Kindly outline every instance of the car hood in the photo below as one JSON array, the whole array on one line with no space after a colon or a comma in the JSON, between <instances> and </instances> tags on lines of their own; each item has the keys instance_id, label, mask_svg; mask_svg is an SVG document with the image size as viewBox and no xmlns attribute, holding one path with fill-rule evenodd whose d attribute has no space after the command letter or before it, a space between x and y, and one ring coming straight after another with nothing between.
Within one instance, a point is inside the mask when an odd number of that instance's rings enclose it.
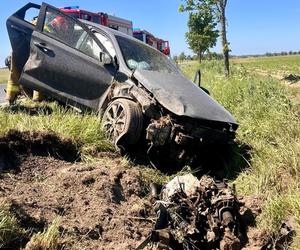
<instances>
[{"instance_id":1,"label":"car hood","mask_svg":"<svg viewBox=\"0 0 300 250\"><path fill-rule=\"evenodd\" d=\"M180 74L163 73L159 72L136 69L133 75L147 90L151 92L159 103L166 109L179 116L186 116L197 119L221 122L235 124L237 123L233 116L222 106L195 84Z\"/></svg>"}]
</instances>

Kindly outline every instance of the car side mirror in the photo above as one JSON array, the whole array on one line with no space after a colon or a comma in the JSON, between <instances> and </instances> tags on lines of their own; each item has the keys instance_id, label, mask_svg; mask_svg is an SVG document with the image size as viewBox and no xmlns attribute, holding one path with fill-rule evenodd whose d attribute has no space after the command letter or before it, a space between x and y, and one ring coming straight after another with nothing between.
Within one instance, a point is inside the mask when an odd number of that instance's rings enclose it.
<instances>
[{"instance_id":1,"label":"car side mirror","mask_svg":"<svg viewBox=\"0 0 300 250\"><path fill-rule=\"evenodd\" d=\"M104 65L108 65L113 63L113 59L112 58L109 54L104 52L100 52L100 63L101 61Z\"/></svg>"},{"instance_id":2,"label":"car side mirror","mask_svg":"<svg viewBox=\"0 0 300 250\"><path fill-rule=\"evenodd\" d=\"M194 83L198 85L200 88L201 86L201 71L199 70L197 70L194 77Z\"/></svg>"}]
</instances>

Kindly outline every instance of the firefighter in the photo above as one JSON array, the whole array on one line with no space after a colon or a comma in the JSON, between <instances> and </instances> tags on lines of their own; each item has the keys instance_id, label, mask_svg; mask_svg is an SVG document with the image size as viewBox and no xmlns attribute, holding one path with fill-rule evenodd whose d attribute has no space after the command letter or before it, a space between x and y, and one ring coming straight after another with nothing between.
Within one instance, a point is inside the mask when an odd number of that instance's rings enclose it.
<instances>
[{"instance_id":1,"label":"firefighter","mask_svg":"<svg viewBox=\"0 0 300 250\"><path fill-rule=\"evenodd\" d=\"M19 80L21 73L17 68L15 64L15 62L13 58L13 55L12 55L6 60L10 60L8 63L10 71L9 78L7 83L6 96L6 100L8 101L9 105L13 105L21 91L21 86L20 88ZM33 98L32 96L33 101L39 102L43 100L44 98L44 96L39 92L35 90L33 92Z\"/></svg>"},{"instance_id":2,"label":"firefighter","mask_svg":"<svg viewBox=\"0 0 300 250\"><path fill-rule=\"evenodd\" d=\"M10 66L10 72L7 84L6 97L6 98L9 103L9 105L12 105L15 101L20 92L19 80L20 76L21 73L20 73L15 64L15 62L13 58L13 53L10 58L10 62L8 63Z\"/></svg>"},{"instance_id":3,"label":"firefighter","mask_svg":"<svg viewBox=\"0 0 300 250\"><path fill-rule=\"evenodd\" d=\"M21 74L21 72L17 69L14 58L12 52L12 55L6 59L7 66L9 65L10 72L8 82L7 81L6 99L9 103L9 105L13 105L15 102L18 95L20 94L21 90L20 86L19 81ZM44 99L43 95L39 92L35 90L33 92L33 101L41 101ZM30 22L34 25L38 24L37 23L37 17L34 17L32 21Z\"/></svg>"},{"instance_id":4,"label":"firefighter","mask_svg":"<svg viewBox=\"0 0 300 250\"><path fill-rule=\"evenodd\" d=\"M69 26L68 22L64 17L60 16L56 16L50 23L49 29L52 28L55 32L59 34L62 33L66 32L68 30Z\"/></svg>"}]
</instances>

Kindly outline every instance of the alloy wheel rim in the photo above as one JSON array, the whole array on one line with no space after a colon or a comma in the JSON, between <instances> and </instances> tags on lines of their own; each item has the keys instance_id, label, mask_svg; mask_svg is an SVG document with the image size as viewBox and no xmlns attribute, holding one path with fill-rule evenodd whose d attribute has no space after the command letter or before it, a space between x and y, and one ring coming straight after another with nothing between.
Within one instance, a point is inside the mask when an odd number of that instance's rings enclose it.
<instances>
[{"instance_id":1,"label":"alloy wheel rim","mask_svg":"<svg viewBox=\"0 0 300 250\"><path fill-rule=\"evenodd\" d=\"M107 138L115 142L124 131L125 129L126 121L126 117L124 108L122 104L120 103L114 103L106 112L103 118L103 128L106 133Z\"/></svg>"}]
</instances>

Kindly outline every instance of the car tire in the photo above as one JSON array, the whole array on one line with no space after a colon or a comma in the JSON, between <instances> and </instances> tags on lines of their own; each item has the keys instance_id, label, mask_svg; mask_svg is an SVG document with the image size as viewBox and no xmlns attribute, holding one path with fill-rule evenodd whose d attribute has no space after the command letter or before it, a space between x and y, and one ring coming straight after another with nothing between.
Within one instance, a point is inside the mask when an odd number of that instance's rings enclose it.
<instances>
[{"instance_id":1,"label":"car tire","mask_svg":"<svg viewBox=\"0 0 300 250\"><path fill-rule=\"evenodd\" d=\"M102 120L102 128L105 132L109 140L110 140L114 143L116 147L120 148L126 148L126 146L133 145L137 143L140 137L143 125L143 115L141 109L139 105L133 101L126 99L120 98L111 102L106 109L103 115Z\"/></svg>"}]
</instances>

